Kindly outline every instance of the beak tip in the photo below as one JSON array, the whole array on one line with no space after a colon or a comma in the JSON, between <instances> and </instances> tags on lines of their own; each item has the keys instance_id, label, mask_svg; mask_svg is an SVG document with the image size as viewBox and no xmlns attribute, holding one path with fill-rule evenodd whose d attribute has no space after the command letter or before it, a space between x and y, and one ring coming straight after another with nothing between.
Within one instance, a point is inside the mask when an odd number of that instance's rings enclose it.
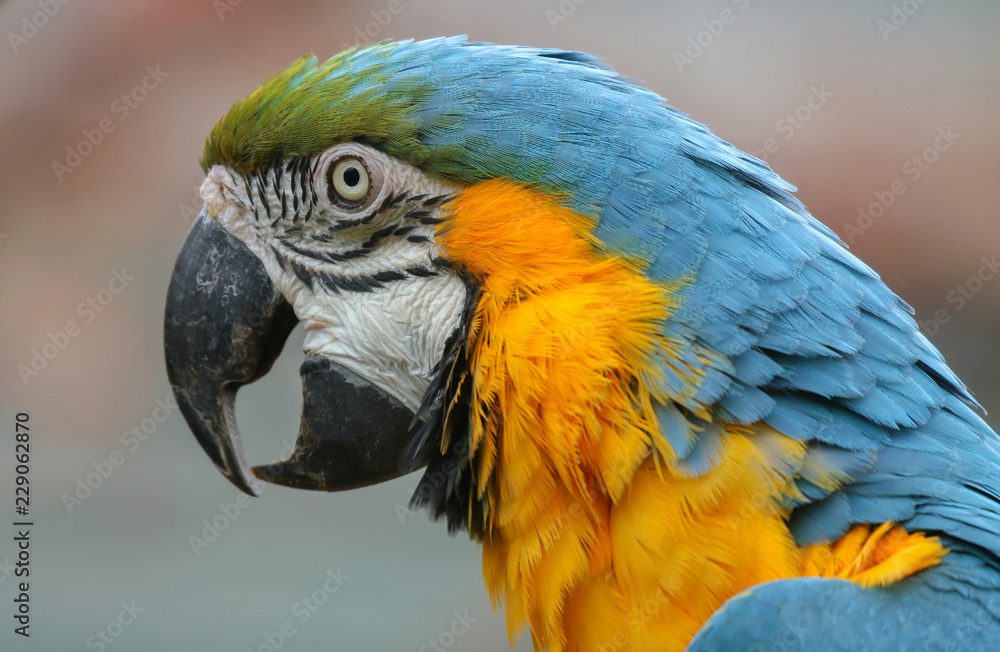
<instances>
[{"instance_id":1,"label":"beak tip","mask_svg":"<svg viewBox=\"0 0 1000 652\"><path fill-rule=\"evenodd\" d=\"M277 469L273 468L280 466L280 463L273 463L266 465L260 465L252 467L251 471L254 477L254 481L259 480L266 482L273 482L273 479L276 475Z\"/></svg>"},{"instance_id":2,"label":"beak tip","mask_svg":"<svg viewBox=\"0 0 1000 652\"><path fill-rule=\"evenodd\" d=\"M262 485L257 478L251 476L242 478L238 481L234 481L234 484L245 493L253 497L260 497L262 490Z\"/></svg>"},{"instance_id":3,"label":"beak tip","mask_svg":"<svg viewBox=\"0 0 1000 652\"><path fill-rule=\"evenodd\" d=\"M291 468L286 460L252 467L251 471L256 480L260 480L265 482L294 488L325 489L325 483L319 482L306 482L301 476L301 470Z\"/></svg>"}]
</instances>

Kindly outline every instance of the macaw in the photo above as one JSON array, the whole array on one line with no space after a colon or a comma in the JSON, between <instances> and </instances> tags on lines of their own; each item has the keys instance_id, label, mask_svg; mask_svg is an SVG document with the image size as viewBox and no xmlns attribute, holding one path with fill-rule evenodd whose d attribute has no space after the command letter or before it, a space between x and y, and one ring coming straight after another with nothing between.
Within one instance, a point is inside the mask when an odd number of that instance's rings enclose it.
<instances>
[{"instance_id":1,"label":"macaw","mask_svg":"<svg viewBox=\"0 0 1000 652\"><path fill-rule=\"evenodd\" d=\"M766 166L586 53L436 39L352 48L323 63L305 56L240 101L215 125L204 149L203 209L181 250L168 291L164 342L170 381L186 421L219 470L244 492L258 493L259 481L332 492L369 485L426 467L411 500L482 546L484 582L495 607L503 603L511 641L527 627L537 650L904 649L995 649L1000 639L1000 440L977 413L982 408L913 321L912 310L791 194L795 189ZM304 325L303 403L296 447L288 459L249 468L232 410L238 388L266 374L296 323Z\"/></svg>"}]
</instances>

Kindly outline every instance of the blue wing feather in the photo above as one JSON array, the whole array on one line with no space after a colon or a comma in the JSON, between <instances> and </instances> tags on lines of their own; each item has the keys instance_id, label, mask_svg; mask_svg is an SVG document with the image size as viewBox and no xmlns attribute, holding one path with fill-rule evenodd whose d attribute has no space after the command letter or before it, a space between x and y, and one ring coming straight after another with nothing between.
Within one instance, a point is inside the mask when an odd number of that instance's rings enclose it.
<instances>
[{"instance_id":1,"label":"blue wing feather","mask_svg":"<svg viewBox=\"0 0 1000 652\"><path fill-rule=\"evenodd\" d=\"M948 541L953 550L940 565L884 588L864 588L843 580L816 578L781 580L754 587L732 598L713 615L687 648L691 652L738 649L802 651L819 650L993 650L1000 636L1000 570L994 562L985 560L979 552L960 543Z\"/></svg>"}]
</instances>

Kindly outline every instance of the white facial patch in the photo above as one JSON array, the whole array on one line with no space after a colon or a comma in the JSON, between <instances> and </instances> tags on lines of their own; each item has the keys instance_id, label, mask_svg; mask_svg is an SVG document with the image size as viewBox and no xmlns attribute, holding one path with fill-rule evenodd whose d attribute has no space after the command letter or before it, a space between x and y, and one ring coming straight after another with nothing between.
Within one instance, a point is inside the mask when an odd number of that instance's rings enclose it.
<instances>
[{"instance_id":1,"label":"white facial patch","mask_svg":"<svg viewBox=\"0 0 1000 652\"><path fill-rule=\"evenodd\" d=\"M379 387L416 411L449 336L459 324L466 297L466 285L442 260L434 235L441 204L461 187L429 178L413 166L364 145L344 142L319 155L245 178L218 164L210 170L200 190L209 214L260 258L271 280L291 304L306 330L305 353L325 355ZM326 185L333 166L346 160L362 162L372 185L366 200L354 207ZM358 183L356 171L346 181Z\"/></svg>"}]
</instances>

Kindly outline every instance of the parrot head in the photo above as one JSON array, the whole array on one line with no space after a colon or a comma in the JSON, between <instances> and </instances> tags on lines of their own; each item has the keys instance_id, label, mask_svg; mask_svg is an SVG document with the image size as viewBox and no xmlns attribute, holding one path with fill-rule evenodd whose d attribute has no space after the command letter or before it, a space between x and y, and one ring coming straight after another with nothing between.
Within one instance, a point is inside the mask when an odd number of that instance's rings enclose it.
<instances>
[{"instance_id":1,"label":"parrot head","mask_svg":"<svg viewBox=\"0 0 1000 652\"><path fill-rule=\"evenodd\" d=\"M482 166L490 152L465 150L463 123L470 119L440 102L455 92L437 86L435 57L453 56L457 68L479 69L485 57L455 57L464 49L459 39L441 39L420 44L387 42L361 51L348 51L320 65L306 56L235 105L210 134L202 162L207 174L201 189L204 205L179 255L167 295L165 345L169 378L185 419L217 468L239 488L255 496L260 490L255 478L299 488L331 491L353 488L390 479L426 464L426 440L418 451L414 437L430 429L428 415L440 398L428 389L440 376L448 342L456 342L469 311L470 282L443 257L435 233L449 211L448 201L468 183L496 175L497 161ZM301 422L294 452L289 459L251 468L245 458L233 409L237 390L267 373L297 322L306 332Z\"/></svg>"},{"instance_id":2,"label":"parrot head","mask_svg":"<svg viewBox=\"0 0 1000 652\"><path fill-rule=\"evenodd\" d=\"M463 207L452 201L468 187L501 180L510 184L489 195L493 203L503 203L503 193L541 193L580 212L592 213L595 202L609 192L613 133L594 134L577 122L589 113L586 103L601 94L610 108L657 97L626 82L592 56L581 53L465 43L461 37L417 42L390 42L345 52L321 64L305 56L232 107L207 138L202 164L207 174L201 189L205 207L191 229L173 272L166 308L165 347L169 378L186 421L219 470L244 492L258 494L257 479L305 489L342 490L387 480L427 464L442 442L443 402L450 413L460 392L454 369L460 363L484 268L470 269L442 250L442 224ZM297 443L289 459L251 468L244 456L234 410L236 391L267 373L296 323L304 325L303 403ZM518 226L491 219L503 231L487 236L518 239ZM539 256L526 255L525 275L539 267ZM575 113L559 114L558 105L577 105ZM454 442L449 454L459 456L460 444Z\"/></svg>"},{"instance_id":3,"label":"parrot head","mask_svg":"<svg viewBox=\"0 0 1000 652\"><path fill-rule=\"evenodd\" d=\"M244 491L257 494L256 478L295 487L331 491L361 486L396 477L403 471L403 450L412 438L411 425L451 335L458 326L466 301L466 282L440 257L434 234L447 200L458 188L455 182L427 174L408 160L388 153L380 136L392 139L387 113L402 118L415 90L402 89L386 103L376 70L356 69L359 57L346 56L318 67L304 59L235 107L213 132L203 160L208 172L201 191L206 206L192 228L178 260L169 291L166 318L166 352L171 382L182 410L196 436L219 470ZM233 409L237 389L267 373L293 327L301 321L306 333L301 426L291 459L250 469L243 453Z\"/></svg>"}]
</instances>

